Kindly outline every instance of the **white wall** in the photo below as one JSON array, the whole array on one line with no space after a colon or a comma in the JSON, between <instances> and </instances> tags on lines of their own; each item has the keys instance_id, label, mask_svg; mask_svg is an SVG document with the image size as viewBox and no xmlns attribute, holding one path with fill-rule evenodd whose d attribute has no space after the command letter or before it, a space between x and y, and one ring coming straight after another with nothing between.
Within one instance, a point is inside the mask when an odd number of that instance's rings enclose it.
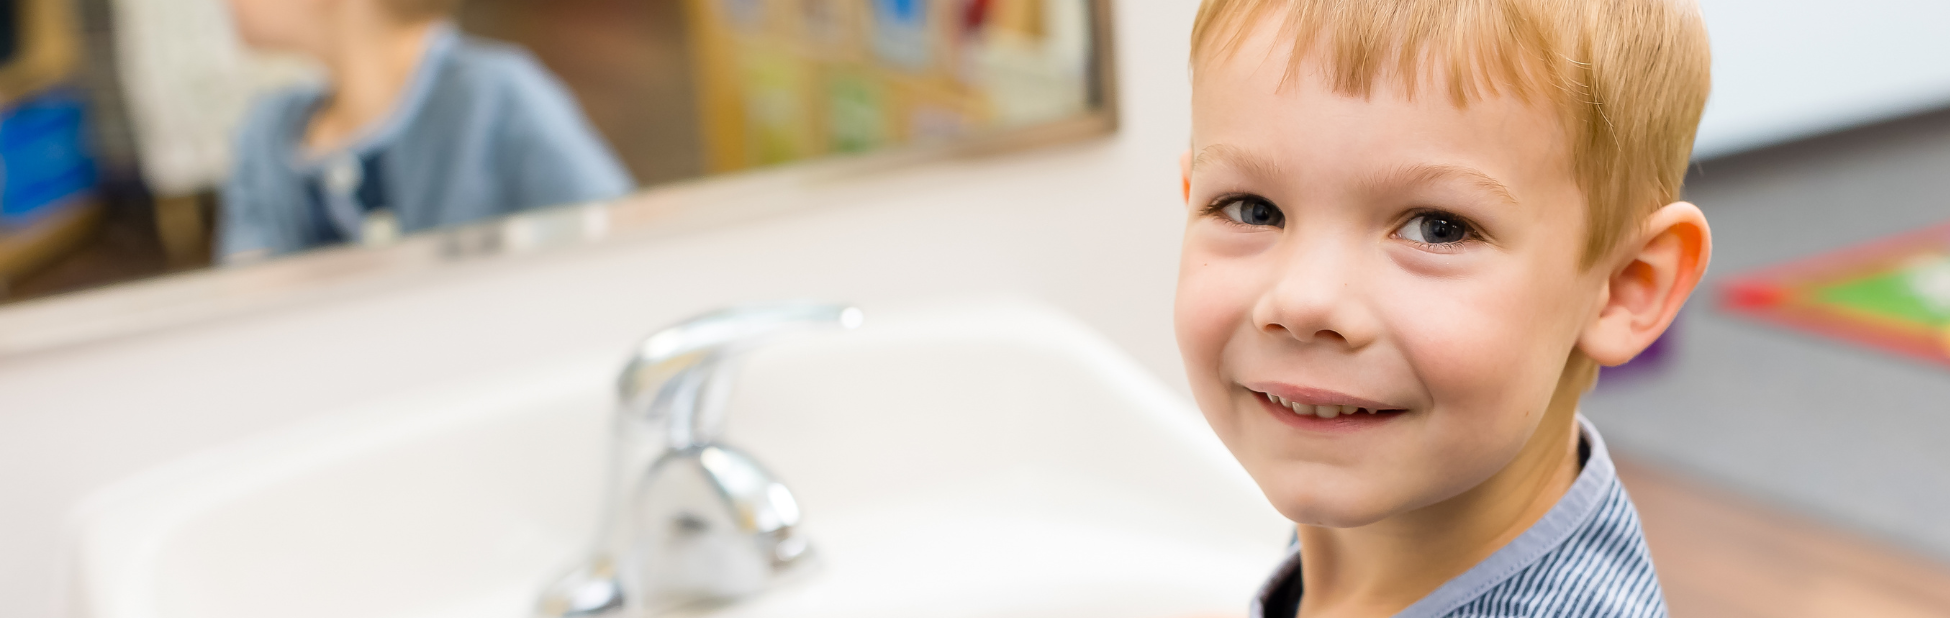
<instances>
[{"instance_id":1,"label":"white wall","mask_svg":"<svg viewBox=\"0 0 1950 618\"><path fill-rule=\"evenodd\" d=\"M1696 157L1707 158L1772 143L1950 105L1950 0L1700 0L1712 39L1714 59L1714 88L1696 144Z\"/></svg>"}]
</instances>

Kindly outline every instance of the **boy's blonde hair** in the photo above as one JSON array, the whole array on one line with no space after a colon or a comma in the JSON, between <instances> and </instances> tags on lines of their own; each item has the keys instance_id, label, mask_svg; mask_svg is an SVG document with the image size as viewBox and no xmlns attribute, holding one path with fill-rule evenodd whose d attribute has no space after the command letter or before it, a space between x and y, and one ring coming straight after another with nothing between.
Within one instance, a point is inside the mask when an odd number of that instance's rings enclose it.
<instances>
[{"instance_id":1,"label":"boy's blonde hair","mask_svg":"<svg viewBox=\"0 0 1950 618\"><path fill-rule=\"evenodd\" d=\"M1573 171L1588 201L1589 232L1581 264L1593 266L1656 209L1678 199L1699 119L1710 87L1710 57L1705 29L1697 6L1690 0L1203 0L1192 33L1192 62L1195 72L1204 58L1232 53L1263 18L1282 18L1281 36L1292 42L1287 78L1296 76L1302 55L1319 53L1337 92L1367 97L1381 78L1394 78L1411 98L1420 84L1443 84L1458 107L1482 97L1505 93L1555 105L1572 139Z\"/></svg>"}]
</instances>

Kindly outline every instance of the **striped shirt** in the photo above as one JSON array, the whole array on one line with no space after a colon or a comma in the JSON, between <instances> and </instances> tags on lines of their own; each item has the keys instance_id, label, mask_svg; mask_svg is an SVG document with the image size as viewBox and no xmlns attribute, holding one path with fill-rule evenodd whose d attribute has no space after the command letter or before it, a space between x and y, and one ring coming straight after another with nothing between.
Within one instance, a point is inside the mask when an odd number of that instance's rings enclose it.
<instances>
[{"instance_id":1,"label":"striped shirt","mask_svg":"<svg viewBox=\"0 0 1950 618\"><path fill-rule=\"evenodd\" d=\"M1663 618L1668 614L1632 501L1620 483L1601 437L1581 416L1583 468L1570 489L1544 517L1515 539L1469 570L1397 614L1397 618L1585 617L1604 618ZM1297 614L1301 592L1300 561L1298 547L1278 568L1252 604L1251 618L1289 618Z\"/></svg>"}]
</instances>

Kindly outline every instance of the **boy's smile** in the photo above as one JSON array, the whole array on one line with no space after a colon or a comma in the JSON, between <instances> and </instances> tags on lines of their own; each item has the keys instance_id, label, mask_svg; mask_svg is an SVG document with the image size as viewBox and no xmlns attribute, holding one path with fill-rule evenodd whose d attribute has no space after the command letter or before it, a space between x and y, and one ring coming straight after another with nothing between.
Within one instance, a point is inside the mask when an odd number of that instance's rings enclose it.
<instances>
[{"instance_id":1,"label":"boy's smile","mask_svg":"<svg viewBox=\"0 0 1950 618\"><path fill-rule=\"evenodd\" d=\"M1403 408L1322 389L1301 388L1279 383L1266 383L1257 388L1249 387L1275 418L1300 428L1316 431L1355 431L1388 421L1408 411ZM1289 393L1285 397L1274 393Z\"/></svg>"},{"instance_id":2,"label":"boy's smile","mask_svg":"<svg viewBox=\"0 0 1950 618\"><path fill-rule=\"evenodd\" d=\"M1581 333L1601 306L1607 271L1580 267L1586 207L1573 173L1568 135L1554 107L1494 94L1458 107L1441 84L1424 79L1411 98L1401 85L1380 85L1368 99L1335 93L1318 63L1305 62L1290 80L1266 30L1249 37L1230 60L1205 62L1195 72L1193 145L1183 162L1190 180L1189 213L1176 311L1177 331L1195 395L1215 430L1282 512L1299 523L1338 527L1361 526L1455 498L1504 470L1523 453L1561 459L1568 443L1570 409L1545 434L1538 432Z\"/></svg>"}]
</instances>

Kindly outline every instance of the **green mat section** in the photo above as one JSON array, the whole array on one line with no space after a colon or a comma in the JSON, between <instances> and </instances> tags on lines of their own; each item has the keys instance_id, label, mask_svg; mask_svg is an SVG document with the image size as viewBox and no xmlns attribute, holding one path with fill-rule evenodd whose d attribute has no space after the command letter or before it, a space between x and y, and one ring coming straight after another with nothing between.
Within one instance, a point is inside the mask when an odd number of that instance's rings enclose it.
<instances>
[{"instance_id":1,"label":"green mat section","mask_svg":"<svg viewBox=\"0 0 1950 618\"><path fill-rule=\"evenodd\" d=\"M1842 306L1894 319L1930 327L1950 326L1950 315L1934 309L1913 291L1907 271L1896 270L1850 280L1816 289L1814 299L1822 303Z\"/></svg>"}]
</instances>

